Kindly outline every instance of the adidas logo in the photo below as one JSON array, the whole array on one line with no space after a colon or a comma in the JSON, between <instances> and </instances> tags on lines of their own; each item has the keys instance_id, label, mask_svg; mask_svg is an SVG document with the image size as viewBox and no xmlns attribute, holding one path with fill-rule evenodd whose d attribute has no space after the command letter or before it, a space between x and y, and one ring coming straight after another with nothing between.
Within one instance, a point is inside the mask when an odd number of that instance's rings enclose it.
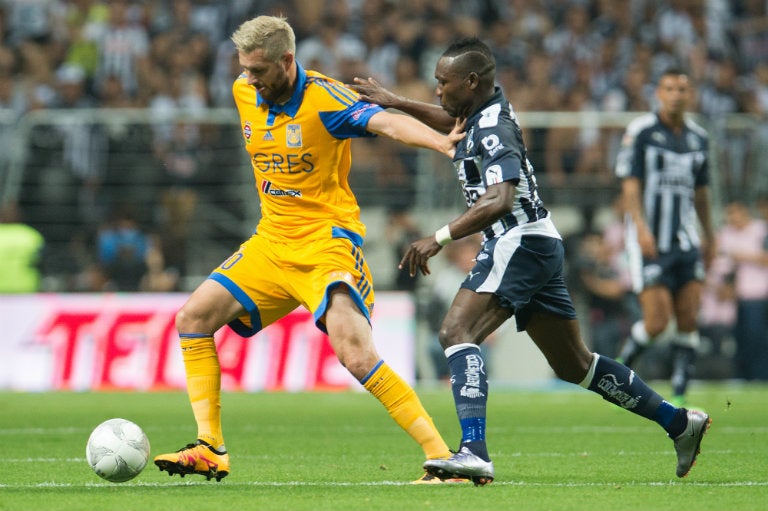
<instances>
[{"instance_id":1,"label":"adidas logo","mask_svg":"<svg viewBox=\"0 0 768 511\"><path fill-rule=\"evenodd\" d=\"M274 141L274 137L272 136L271 131L268 130L264 136L262 140L265 141Z\"/></svg>"}]
</instances>

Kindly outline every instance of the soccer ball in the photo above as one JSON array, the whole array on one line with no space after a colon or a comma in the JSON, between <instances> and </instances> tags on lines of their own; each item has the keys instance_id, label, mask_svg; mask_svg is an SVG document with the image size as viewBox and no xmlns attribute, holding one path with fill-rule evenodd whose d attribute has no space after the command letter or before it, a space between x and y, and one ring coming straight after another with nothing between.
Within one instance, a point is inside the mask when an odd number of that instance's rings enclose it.
<instances>
[{"instance_id":1,"label":"soccer ball","mask_svg":"<svg viewBox=\"0 0 768 511\"><path fill-rule=\"evenodd\" d=\"M86 460L95 473L102 478L111 482L124 482L134 478L142 471L147 464L150 452L149 440L141 428L136 424L128 420L120 418L112 418L98 425L91 434L86 445Z\"/></svg>"}]
</instances>

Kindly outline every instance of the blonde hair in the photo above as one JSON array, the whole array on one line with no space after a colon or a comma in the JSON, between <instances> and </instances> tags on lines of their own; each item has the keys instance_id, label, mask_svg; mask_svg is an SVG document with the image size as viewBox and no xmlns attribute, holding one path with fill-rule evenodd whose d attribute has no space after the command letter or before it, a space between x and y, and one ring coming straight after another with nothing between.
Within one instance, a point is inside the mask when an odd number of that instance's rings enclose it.
<instances>
[{"instance_id":1,"label":"blonde hair","mask_svg":"<svg viewBox=\"0 0 768 511\"><path fill-rule=\"evenodd\" d=\"M259 49L263 50L266 58L276 62L287 52L295 54L295 33L284 17L264 16L259 16L241 24L236 31L232 34L231 38L238 52L247 54Z\"/></svg>"}]
</instances>

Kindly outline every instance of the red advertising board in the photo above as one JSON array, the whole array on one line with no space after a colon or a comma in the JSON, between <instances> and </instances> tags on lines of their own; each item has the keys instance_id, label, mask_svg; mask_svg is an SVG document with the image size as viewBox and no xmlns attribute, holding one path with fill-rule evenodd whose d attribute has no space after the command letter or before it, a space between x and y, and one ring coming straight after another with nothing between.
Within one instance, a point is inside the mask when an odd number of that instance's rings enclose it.
<instances>
[{"instance_id":1,"label":"red advertising board","mask_svg":"<svg viewBox=\"0 0 768 511\"><path fill-rule=\"evenodd\" d=\"M11 370L0 377L0 388L23 390L99 390L114 389L137 390L183 389L186 385L174 322L175 313L184 302L186 294L169 294L53 294L0 296L0 329L5 336L0 343L11 356ZM298 309L251 338L243 338L225 326L215 336L222 373L222 386L224 390L271 391L327 390L354 388L360 386L339 363L325 335L315 326L309 311ZM373 331L380 354L407 380L414 381L414 334L413 305L409 295L402 293L379 293L373 318Z\"/></svg>"}]
</instances>

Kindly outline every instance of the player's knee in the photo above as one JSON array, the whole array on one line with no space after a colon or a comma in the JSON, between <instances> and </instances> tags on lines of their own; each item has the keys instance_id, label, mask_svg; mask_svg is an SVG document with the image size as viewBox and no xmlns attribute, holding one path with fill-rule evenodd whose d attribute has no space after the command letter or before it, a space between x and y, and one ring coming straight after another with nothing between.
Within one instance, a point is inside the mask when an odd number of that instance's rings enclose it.
<instances>
[{"instance_id":1,"label":"player's knee","mask_svg":"<svg viewBox=\"0 0 768 511\"><path fill-rule=\"evenodd\" d=\"M577 384L581 382L589 369L589 366L583 367L576 363L550 363L550 366L553 370L557 378L567 382Z\"/></svg>"},{"instance_id":2,"label":"player's knee","mask_svg":"<svg viewBox=\"0 0 768 511\"><path fill-rule=\"evenodd\" d=\"M665 333L670 323L668 318L660 318L656 319L650 320L645 320L645 325L648 336L652 339L657 339Z\"/></svg>"},{"instance_id":3,"label":"player's knee","mask_svg":"<svg viewBox=\"0 0 768 511\"><path fill-rule=\"evenodd\" d=\"M548 361L557 378L570 383L579 384L583 380L590 368L593 358L593 353L586 349L578 351L573 357L559 357L555 359L550 358Z\"/></svg>"},{"instance_id":4,"label":"player's knee","mask_svg":"<svg viewBox=\"0 0 768 511\"><path fill-rule=\"evenodd\" d=\"M466 337L466 333L461 329L444 324L438 333L438 339L443 349L469 341Z\"/></svg>"},{"instance_id":5,"label":"player's knee","mask_svg":"<svg viewBox=\"0 0 768 511\"><path fill-rule=\"evenodd\" d=\"M371 356L367 354L354 352L346 352L344 353L340 353L338 357L339 361L343 367L358 380L362 380L375 366L379 360L378 356Z\"/></svg>"},{"instance_id":6,"label":"player's knee","mask_svg":"<svg viewBox=\"0 0 768 511\"><path fill-rule=\"evenodd\" d=\"M202 319L191 313L186 308L182 308L176 313L175 320L175 325L178 332L183 333L204 333L208 331L204 326Z\"/></svg>"}]
</instances>

